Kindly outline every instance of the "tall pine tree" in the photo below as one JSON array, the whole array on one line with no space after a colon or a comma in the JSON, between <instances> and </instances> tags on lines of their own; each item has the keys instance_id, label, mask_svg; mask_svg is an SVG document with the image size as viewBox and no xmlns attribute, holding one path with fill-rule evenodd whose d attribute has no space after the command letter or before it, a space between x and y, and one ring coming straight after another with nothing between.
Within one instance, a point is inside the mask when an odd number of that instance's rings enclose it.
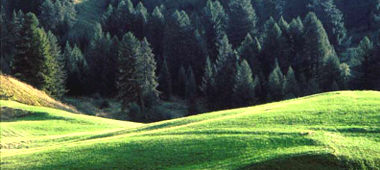
<instances>
[{"instance_id":1,"label":"tall pine tree","mask_svg":"<svg viewBox=\"0 0 380 170\"><path fill-rule=\"evenodd\" d=\"M249 32L252 35L256 35L257 30L256 25L258 18L256 15L255 11L253 8L250 0L231 0L229 6L230 10L229 17L228 30L227 32L233 47L236 47L241 44L241 43Z\"/></svg>"}]
</instances>

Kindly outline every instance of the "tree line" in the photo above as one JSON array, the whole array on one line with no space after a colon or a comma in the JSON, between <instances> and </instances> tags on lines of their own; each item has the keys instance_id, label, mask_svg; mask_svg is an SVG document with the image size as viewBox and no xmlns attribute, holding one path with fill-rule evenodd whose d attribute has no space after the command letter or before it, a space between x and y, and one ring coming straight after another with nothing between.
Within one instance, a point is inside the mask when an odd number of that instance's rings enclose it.
<instances>
[{"instance_id":1,"label":"tree line","mask_svg":"<svg viewBox=\"0 0 380 170\"><path fill-rule=\"evenodd\" d=\"M305 15L295 16L286 10L288 1L266 4L273 1L254 2L249 0L214 1L209 0L201 7L191 12L179 9L167 8L163 5L156 6L151 10L147 9L142 2L136 2L129 0L109 0L103 16L84 40L71 40L65 36L77 21L77 13L73 1L44 0L36 11L22 12L26 10L8 12L2 6L1 15L2 73L10 74L58 98L67 95L87 95L97 93L104 97L118 98L122 105L122 109L130 118L148 120L155 116L153 107L161 101L173 101L179 98L188 101L192 114L197 114L198 101L203 100L209 110L217 110L241 107L299 97L322 92L353 89L366 90L380 90L380 33L380 1L373 1L368 18L371 34L357 43L352 41L353 35L345 25L347 19L333 0L310 1L299 11L306 10ZM140 114L127 110L140 110ZM264 15L263 10L269 12Z\"/></svg>"}]
</instances>

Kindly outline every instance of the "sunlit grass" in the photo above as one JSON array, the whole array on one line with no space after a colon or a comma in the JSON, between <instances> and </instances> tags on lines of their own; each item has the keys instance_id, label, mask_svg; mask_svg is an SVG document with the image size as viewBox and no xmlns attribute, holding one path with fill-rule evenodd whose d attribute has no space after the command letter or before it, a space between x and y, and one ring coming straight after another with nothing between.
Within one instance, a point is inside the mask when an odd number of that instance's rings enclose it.
<instances>
[{"instance_id":1,"label":"sunlit grass","mask_svg":"<svg viewBox=\"0 0 380 170\"><path fill-rule=\"evenodd\" d=\"M216 112L149 124L138 124L69 113L64 111L40 107L34 107L7 101L1 101L2 106L29 110L35 113L31 116L1 123L1 131L2 147L12 143L20 147L1 148L2 168L9 169L141 169L380 169L380 93L367 91L359 92L346 91L321 94L298 99L246 108Z\"/></svg>"}]
</instances>

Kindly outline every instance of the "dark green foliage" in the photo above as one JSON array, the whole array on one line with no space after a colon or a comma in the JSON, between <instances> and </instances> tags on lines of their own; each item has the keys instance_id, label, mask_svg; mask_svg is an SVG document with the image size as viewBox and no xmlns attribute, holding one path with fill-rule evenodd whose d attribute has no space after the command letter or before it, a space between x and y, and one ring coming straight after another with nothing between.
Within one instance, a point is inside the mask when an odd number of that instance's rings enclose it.
<instances>
[{"instance_id":1,"label":"dark green foliage","mask_svg":"<svg viewBox=\"0 0 380 170\"><path fill-rule=\"evenodd\" d=\"M289 98L287 99L299 97L301 96L301 90L298 82L295 75L294 70L290 67L285 77L284 78L284 92L285 98Z\"/></svg>"},{"instance_id":2,"label":"dark green foliage","mask_svg":"<svg viewBox=\"0 0 380 170\"><path fill-rule=\"evenodd\" d=\"M373 0L373 4L372 6L373 8L371 12L370 21L370 28L374 30L379 30L380 28L380 0Z\"/></svg>"},{"instance_id":3,"label":"dark green foliage","mask_svg":"<svg viewBox=\"0 0 380 170\"><path fill-rule=\"evenodd\" d=\"M335 89L335 91L337 86L333 87L334 84L332 83L340 83L336 85L340 86L339 85L339 84L343 84L342 81L342 75L340 67L340 62L337 56L335 55L329 55L327 59L324 60L323 67L319 75L319 82L320 88L324 91L330 91L334 89Z\"/></svg>"},{"instance_id":4,"label":"dark green foliage","mask_svg":"<svg viewBox=\"0 0 380 170\"><path fill-rule=\"evenodd\" d=\"M185 97L186 91L186 86L187 78L185 69L182 65L181 68L179 70L177 76L178 74L177 81L178 79L177 86L177 94L182 97Z\"/></svg>"},{"instance_id":5,"label":"dark green foliage","mask_svg":"<svg viewBox=\"0 0 380 170\"><path fill-rule=\"evenodd\" d=\"M117 80L118 98L122 104L122 110L126 110L131 102L135 102L139 101L138 99L140 91L138 83L134 80L136 80L135 70L134 66L136 58L140 56L140 43L134 35L130 32L123 36L123 38L119 45L118 60L118 75Z\"/></svg>"},{"instance_id":6,"label":"dark green foliage","mask_svg":"<svg viewBox=\"0 0 380 170\"><path fill-rule=\"evenodd\" d=\"M120 43L119 47L118 64L118 72L117 87L119 92L118 94L118 98L122 103L122 109L124 110L133 102L138 103L141 108L141 110L144 115L144 119L148 119L150 116L146 109L154 106L157 101L158 97L158 92L156 89L158 85L157 80L155 73L156 68L156 64L150 45L145 38L140 44L139 40L130 32L125 35ZM135 117L130 117L133 119Z\"/></svg>"},{"instance_id":7,"label":"dark green foliage","mask_svg":"<svg viewBox=\"0 0 380 170\"><path fill-rule=\"evenodd\" d=\"M165 17L159 7L156 7L152 13L150 18L148 22L148 32L147 37L149 41L152 44L153 52L156 56L156 60L159 61L159 59L162 59L163 55L163 43L165 31Z\"/></svg>"},{"instance_id":8,"label":"dark green foliage","mask_svg":"<svg viewBox=\"0 0 380 170\"><path fill-rule=\"evenodd\" d=\"M68 93L72 95L82 95L88 92L87 82L89 71L90 69L84 56L81 51L76 45L72 48L69 43L68 41L65 46L63 54L65 62L65 69L67 72L67 77L66 88L68 89Z\"/></svg>"},{"instance_id":9,"label":"dark green foliage","mask_svg":"<svg viewBox=\"0 0 380 170\"><path fill-rule=\"evenodd\" d=\"M191 66L189 66L187 70L187 75L186 73L187 77L186 86L185 92L186 90L186 98L190 99L195 97L196 95L197 90L197 86L194 75L193 70Z\"/></svg>"},{"instance_id":10,"label":"dark green foliage","mask_svg":"<svg viewBox=\"0 0 380 170\"><path fill-rule=\"evenodd\" d=\"M305 19L304 23L305 27L305 43L303 60L302 62L304 67L300 71L305 74L306 77L314 77L324 70L322 70L323 66L323 61L329 58L330 55L335 55L334 49L330 44L327 34L322 24L318 19L314 13L309 13Z\"/></svg>"},{"instance_id":11,"label":"dark green foliage","mask_svg":"<svg viewBox=\"0 0 380 170\"><path fill-rule=\"evenodd\" d=\"M135 66L135 74L134 74L136 81L139 86L139 97L140 101L137 102L141 105L141 109L144 114L146 120L149 116L147 114L146 108L150 108L154 105L155 105L158 99L158 93L157 89L158 85L157 78L155 74L156 68L156 62L149 43L145 37L144 39L141 43L141 47L139 52L139 56L135 59L134 68Z\"/></svg>"},{"instance_id":12,"label":"dark green foliage","mask_svg":"<svg viewBox=\"0 0 380 170\"><path fill-rule=\"evenodd\" d=\"M354 71L355 88L358 89L365 89L367 90L374 89L376 85L375 83L377 78L372 76L372 75L376 75L371 71L377 71L373 70L372 70L375 63L377 62L374 62L375 57L374 52L374 46L372 42L370 41L368 37L365 37L361 42L357 48L356 51L357 55L355 59L357 63L353 63L355 64Z\"/></svg>"},{"instance_id":13,"label":"dark green foliage","mask_svg":"<svg viewBox=\"0 0 380 170\"><path fill-rule=\"evenodd\" d=\"M211 89L212 91L212 86L214 82L214 66L211 62L209 57L207 57L205 68L205 72L202 79L202 84L200 88L202 92L206 95L206 98L210 98L213 96L209 96L212 94Z\"/></svg>"},{"instance_id":14,"label":"dark green foliage","mask_svg":"<svg viewBox=\"0 0 380 170\"><path fill-rule=\"evenodd\" d=\"M287 69L289 67L291 59L290 60L291 54L291 46L287 42L288 36L291 34L288 34L288 25L285 20L281 22L281 27L271 18L266 24L265 36L264 38L263 47L261 52L260 61L263 65L262 70L264 74L265 75L269 75L275 66L273 65L275 57L276 58L278 59L280 68L283 70Z\"/></svg>"},{"instance_id":15,"label":"dark green foliage","mask_svg":"<svg viewBox=\"0 0 380 170\"><path fill-rule=\"evenodd\" d=\"M227 36L224 36L219 42L219 52L217 60L215 65L216 69L214 75L214 79L215 81L213 87L213 97L211 101L213 108L220 109L231 108L232 106L231 100L232 98L235 81L236 72L236 68L240 57L238 55L236 51L232 50L232 46L229 43Z\"/></svg>"},{"instance_id":16,"label":"dark green foliage","mask_svg":"<svg viewBox=\"0 0 380 170\"><path fill-rule=\"evenodd\" d=\"M268 100L271 101L278 101L283 99L284 97L284 82L285 78L281 70L277 61L276 59L275 63L275 67L271 74L269 76L268 81L269 91Z\"/></svg>"},{"instance_id":17,"label":"dark green foliage","mask_svg":"<svg viewBox=\"0 0 380 170\"><path fill-rule=\"evenodd\" d=\"M344 20L342 12L336 7L333 0L322 0L320 1L312 1L310 5L309 6L310 10L316 13L316 14L323 24L326 30L329 37L329 39L333 45L340 45L346 36L346 32L347 32L344 25Z\"/></svg>"},{"instance_id":18,"label":"dark green foliage","mask_svg":"<svg viewBox=\"0 0 380 170\"><path fill-rule=\"evenodd\" d=\"M139 2L135 9L134 14L134 21L132 26L132 30L131 31L135 34L138 39L142 40L147 31L146 28L147 22L148 24L149 14L147 10L142 3L143 2Z\"/></svg>"},{"instance_id":19,"label":"dark green foliage","mask_svg":"<svg viewBox=\"0 0 380 170\"><path fill-rule=\"evenodd\" d=\"M205 7L203 8L202 15L202 21L203 21L202 25L204 28L204 33L206 44L206 46L208 50L207 54L211 57L213 61L215 61L218 54L218 50L216 44L221 37L226 33L227 21L228 16L227 15L223 7L220 3L219 1L212 2L211 0L208 0Z\"/></svg>"},{"instance_id":20,"label":"dark green foliage","mask_svg":"<svg viewBox=\"0 0 380 170\"><path fill-rule=\"evenodd\" d=\"M39 23L37 18L33 13L29 13L25 15L23 23L21 28L19 32L19 39L16 39L15 46L15 54L13 63L12 68L12 75L18 78L22 81L26 82L38 88L42 88L42 76L38 73L42 70L42 66L44 61L44 56L46 52L44 48L41 52L40 49L44 47L42 47L41 38L39 35L38 27Z\"/></svg>"},{"instance_id":21,"label":"dark green foliage","mask_svg":"<svg viewBox=\"0 0 380 170\"><path fill-rule=\"evenodd\" d=\"M230 11L229 14L229 18L228 29L227 33L233 47L236 47L241 44L244 39L247 35L249 33L252 35L256 35L257 30L256 25L258 19L250 1L251 0L231 0L229 6Z\"/></svg>"},{"instance_id":22,"label":"dark green foliage","mask_svg":"<svg viewBox=\"0 0 380 170\"><path fill-rule=\"evenodd\" d=\"M41 13L39 17L41 24L46 30L50 30L56 34L61 35L62 35L68 31L72 28L77 19L77 14L73 1L69 1L67 0L63 1L57 0L45 0L42 4L40 8Z\"/></svg>"},{"instance_id":23,"label":"dark green foliage","mask_svg":"<svg viewBox=\"0 0 380 170\"><path fill-rule=\"evenodd\" d=\"M235 83L233 91L233 98L234 106L237 107L241 107L250 106L254 104L255 104L256 100L255 91L256 85L257 87L258 80L254 80L253 78L251 69L247 61L243 60L241 64L238 65L237 72L235 78Z\"/></svg>"},{"instance_id":24,"label":"dark green foliage","mask_svg":"<svg viewBox=\"0 0 380 170\"><path fill-rule=\"evenodd\" d=\"M202 54L203 54L199 46L199 42L197 38L199 34L196 33L189 17L184 11L175 11L171 16L171 17L166 25L164 44L164 54L167 58L168 66L172 76L174 80L178 77L178 72L181 66L186 67L192 64L196 78L196 79L200 78L203 72L202 70L204 66L205 58ZM176 93L181 93L180 96L185 95L183 90L184 86L180 84L174 84L173 89Z\"/></svg>"},{"instance_id":25,"label":"dark green foliage","mask_svg":"<svg viewBox=\"0 0 380 170\"><path fill-rule=\"evenodd\" d=\"M108 82L112 80L110 76L113 69L116 65L115 60L115 53L113 56L110 50L111 49L112 41L109 34L105 34L102 30L100 23L95 26L93 38L90 42L88 49L86 53L86 58L88 62L90 67L91 77L92 91L100 93L103 96L110 96L114 87L112 86L110 88ZM117 42L114 42L114 45L117 45Z\"/></svg>"},{"instance_id":26,"label":"dark green foliage","mask_svg":"<svg viewBox=\"0 0 380 170\"><path fill-rule=\"evenodd\" d=\"M170 99L170 98L172 95L172 82L170 72L167 64L166 59L164 59L163 64L161 67L161 68L158 80L159 84L159 85L158 89L163 92L162 97L165 99Z\"/></svg>"},{"instance_id":27,"label":"dark green foliage","mask_svg":"<svg viewBox=\"0 0 380 170\"><path fill-rule=\"evenodd\" d=\"M59 46L57 38L55 37L53 33L49 31L46 35L42 29L40 34L43 38L47 40L47 42L44 42L45 49L48 49L47 53L48 52L45 56L43 68L42 73L44 78L43 83L42 90L53 96L57 98L61 98L67 91L65 85L66 85L67 73L63 66L65 66L64 59L61 52L61 47Z\"/></svg>"},{"instance_id":28,"label":"dark green foliage","mask_svg":"<svg viewBox=\"0 0 380 170\"><path fill-rule=\"evenodd\" d=\"M248 63L250 67L252 70L253 74L259 74L261 70L261 65L259 60L259 56L261 51L261 47L260 43L257 38L255 38L253 39L250 34L248 34L245 39L237 50L241 58L241 59L245 59Z\"/></svg>"}]
</instances>

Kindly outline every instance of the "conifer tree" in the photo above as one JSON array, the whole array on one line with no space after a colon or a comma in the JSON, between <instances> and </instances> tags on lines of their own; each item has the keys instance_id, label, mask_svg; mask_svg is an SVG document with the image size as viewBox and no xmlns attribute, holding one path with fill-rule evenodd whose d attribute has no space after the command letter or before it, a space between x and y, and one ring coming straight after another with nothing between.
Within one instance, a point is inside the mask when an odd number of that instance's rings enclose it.
<instances>
[{"instance_id":1,"label":"conifer tree","mask_svg":"<svg viewBox=\"0 0 380 170\"><path fill-rule=\"evenodd\" d=\"M285 98L289 98L287 99L294 98L302 96L301 95L300 87L297 80L293 69L291 68L293 67L289 67L289 68L284 80L284 90Z\"/></svg>"},{"instance_id":2,"label":"conifer tree","mask_svg":"<svg viewBox=\"0 0 380 170\"><path fill-rule=\"evenodd\" d=\"M321 78L319 74L323 71L323 63L328 59L330 55L336 55L334 49L329 42L327 34L323 27L322 23L318 19L315 13L309 13L306 17L304 22L305 28L305 43L303 61L302 60L303 69L297 70L305 74L305 77L315 77L315 79L318 83Z\"/></svg>"},{"instance_id":3,"label":"conifer tree","mask_svg":"<svg viewBox=\"0 0 380 170\"><path fill-rule=\"evenodd\" d=\"M159 7L156 7L153 11L150 18L148 22L148 32L147 37L149 41L152 45L154 55L155 54L157 62L158 60L163 58L163 43L165 32L165 17Z\"/></svg>"},{"instance_id":4,"label":"conifer tree","mask_svg":"<svg viewBox=\"0 0 380 170\"><path fill-rule=\"evenodd\" d=\"M279 101L283 99L284 97L284 76L280 68L277 59L275 62L275 67L271 74L270 74L268 79L269 91L269 96L268 96L270 101Z\"/></svg>"},{"instance_id":5,"label":"conifer tree","mask_svg":"<svg viewBox=\"0 0 380 170\"><path fill-rule=\"evenodd\" d=\"M371 78L371 65L373 64L371 60L374 54L374 46L373 44L368 37L365 37L360 43L356 50L357 55L355 60L359 63L354 63L354 79L355 87L356 89L367 90L374 89L374 84L372 83L373 81Z\"/></svg>"},{"instance_id":6,"label":"conifer tree","mask_svg":"<svg viewBox=\"0 0 380 170\"><path fill-rule=\"evenodd\" d=\"M130 103L138 101L140 92L139 89L139 85L136 80L135 60L140 56L140 43L134 35L130 32L123 36L123 38L119 45L118 62L118 75L117 79L118 97L122 104L122 110L126 110Z\"/></svg>"},{"instance_id":7,"label":"conifer tree","mask_svg":"<svg viewBox=\"0 0 380 170\"><path fill-rule=\"evenodd\" d=\"M214 80L215 80L213 88L215 92L214 98L211 101L212 105L218 109L224 109L232 107L231 99L232 99L234 85L236 73L236 69L238 62L240 58L236 51L232 50L232 46L229 43L227 36L224 36L219 42L219 52L218 57L216 63L216 68L214 76Z\"/></svg>"},{"instance_id":8,"label":"conifer tree","mask_svg":"<svg viewBox=\"0 0 380 170\"><path fill-rule=\"evenodd\" d=\"M135 61L134 65L136 81L139 87L138 91L139 91L138 97L140 101L137 102L140 104L142 113L144 113L146 119L149 118L147 114L146 108L152 107L157 101L158 99L158 93L157 89L158 85L157 78L155 73L156 69L156 62L154 58L154 55L146 38L145 37L141 43L141 47L139 53L140 53L138 57L134 59L136 60Z\"/></svg>"},{"instance_id":9,"label":"conifer tree","mask_svg":"<svg viewBox=\"0 0 380 170\"><path fill-rule=\"evenodd\" d=\"M87 92L88 87L86 87L87 82L87 77L89 69L89 65L88 65L86 60L80 49L75 45L73 49L68 42L67 42L65 46L63 56L64 56L65 64L65 69L67 73L66 89L67 88L68 89L68 93L74 95L79 95L83 94Z\"/></svg>"},{"instance_id":10,"label":"conifer tree","mask_svg":"<svg viewBox=\"0 0 380 170\"><path fill-rule=\"evenodd\" d=\"M212 0L208 0L205 7L203 9L202 13L204 29L205 33L204 33L207 49L208 50L207 54L211 57L212 61L215 61L218 54L218 50L216 44L222 37L226 32L227 23L227 19L228 17L223 7L220 3L219 1L212 2Z\"/></svg>"},{"instance_id":11,"label":"conifer tree","mask_svg":"<svg viewBox=\"0 0 380 170\"><path fill-rule=\"evenodd\" d=\"M211 93L213 83L214 81L213 77L214 75L214 66L211 62L209 57L207 57L206 62L205 68L205 72L202 78L202 84L200 88L203 93L204 94L205 94L207 98L210 97L212 97L212 91Z\"/></svg>"},{"instance_id":12,"label":"conifer tree","mask_svg":"<svg viewBox=\"0 0 380 170\"><path fill-rule=\"evenodd\" d=\"M178 89L177 94L181 97L185 97L186 91L186 85L187 79L186 72L183 66L181 66L181 68L179 70L177 76L178 74L177 81L178 79L177 86L177 91Z\"/></svg>"},{"instance_id":13,"label":"conifer tree","mask_svg":"<svg viewBox=\"0 0 380 170\"><path fill-rule=\"evenodd\" d=\"M49 54L45 56L44 68L41 72L46 72L44 78L45 76L44 83L42 89L47 92L53 96L57 98L61 98L67 91L65 85L66 85L67 73L64 68L64 61L59 44L58 40L53 33L49 31L46 35L49 44L46 45L50 46L50 48L48 52ZM42 34L44 34L43 32L42 30Z\"/></svg>"},{"instance_id":14,"label":"conifer tree","mask_svg":"<svg viewBox=\"0 0 380 170\"><path fill-rule=\"evenodd\" d=\"M39 18L43 27L47 30L52 30L55 34L62 35L68 31L73 26L77 19L77 13L74 6L73 2L68 0L64 1L56 0L54 1L50 0L45 0L41 5L40 9L41 13L40 12Z\"/></svg>"},{"instance_id":15,"label":"conifer tree","mask_svg":"<svg viewBox=\"0 0 380 170\"><path fill-rule=\"evenodd\" d=\"M286 43L286 39L283 36L281 29L277 23L274 23L273 27L268 29L266 33L263 45L261 58L261 62L264 66L263 69L264 74L267 75L272 71L275 66L273 66L273 65L275 58L278 58L280 68L285 67L286 69L289 65L288 60L289 51L288 53L288 48Z\"/></svg>"},{"instance_id":16,"label":"conifer tree","mask_svg":"<svg viewBox=\"0 0 380 170\"><path fill-rule=\"evenodd\" d=\"M41 88L42 76L38 73L41 71L44 60L44 53L40 50L41 46L39 33L38 28L39 23L37 18L33 13L29 13L25 15L22 27L19 32L20 38L15 44L15 54L12 69L12 73L15 77L36 87Z\"/></svg>"},{"instance_id":17,"label":"conifer tree","mask_svg":"<svg viewBox=\"0 0 380 170\"><path fill-rule=\"evenodd\" d=\"M143 39L146 32L147 32L146 27L149 18L149 14L144 6L142 2L139 2L136 7L134 13L134 20L133 27L132 31L136 37L140 40L142 40Z\"/></svg>"},{"instance_id":18,"label":"conifer tree","mask_svg":"<svg viewBox=\"0 0 380 170\"><path fill-rule=\"evenodd\" d=\"M303 61L304 61L303 56L304 58L303 52L305 43L304 32L304 26L300 18L298 17L297 19L293 19L290 24L289 27L288 31L289 37L287 42L289 47L289 56L291 56L294 58L289 61L296 72L297 72L302 69Z\"/></svg>"},{"instance_id":19,"label":"conifer tree","mask_svg":"<svg viewBox=\"0 0 380 170\"><path fill-rule=\"evenodd\" d=\"M370 28L374 30L379 30L380 28L380 0L373 0L373 8L371 12L370 21L371 19L370 24Z\"/></svg>"},{"instance_id":20,"label":"conifer tree","mask_svg":"<svg viewBox=\"0 0 380 170\"><path fill-rule=\"evenodd\" d=\"M237 69L237 73L235 79L235 83L233 91L234 92L233 96L233 100L235 104L235 107L242 107L249 106L253 105L256 101L255 90L256 87L258 82L253 79L251 68L249 66L248 62L244 59L240 65L239 65Z\"/></svg>"},{"instance_id":21,"label":"conifer tree","mask_svg":"<svg viewBox=\"0 0 380 170\"><path fill-rule=\"evenodd\" d=\"M249 32L251 35L255 35L257 31L256 24L258 20L258 17L257 17L254 9L253 8L250 0L234 0L230 2L229 6L230 10L229 17L228 32L228 36L231 40L231 44L235 47L241 44L241 43Z\"/></svg>"},{"instance_id":22,"label":"conifer tree","mask_svg":"<svg viewBox=\"0 0 380 170\"><path fill-rule=\"evenodd\" d=\"M192 67L190 66L189 65L187 72L187 73L186 90L185 88L186 92L186 98L190 99L195 97L197 91L197 87L196 83L195 78Z\"/></svg>"},{"instance_id":23,"label":"conifer tree","mask_svg":"<svg viewBox=\"0 0 380 170\"><path fill-rule=\"evenodd\" d=\"M316 14L323 24L329 37L330 42L335 46L340 45L346 36L346 32L347 32L344 25L344 20L342 12L335 5L333 0L321 0L319 1L312 1L312 2L309 6L309 7L312 11L316 13Z\"/></svg>"},{"instance_id":24,"label":"conifer tree","mask_svg":"<svg viewBox=\"0 0 380 170\"><path fill-rule=\"evenodd\" d=\"M108 95L109 90L107 90L111 87L107 87L108 78L109 78L107 74L108 70L114 66L108 64L107 60L108 62L110 55L109 56L109 52L111 45L111 40L110 35L104 33L100 24L98 23L97 23L94 29L94 34L90 42L88 49L86 53L86 58L90 67L92 87L91 87L94 92L100 92L101 95Z\"/></svg>"},{"instance_id":25,"label":"conifer tree","mask_svg":"<svg viewBox=\"0 0 380 170\"><path fill-rule=\"evenodd\" d=\"M197 43L194 35L194 30L189 17L184 11L175 11L172 15L166 26L164 44L165 45L164 50L168 65L172 76L175 77L179 77L178 72L181 66L187 66L193 63L198 62L204 63L203 62L194 60L199 57L197 54L196 43ZM174 91L178 93L178 92L183 91L184 86L177 84L173 86Z\"/></svg>"},{"instance_id":26,"label":"conifer tree","mask_svg":"<svg viewBox=\"0 0 380 170\"><path fill-rule=\"evenodd\" d=\"M261 65L259 60L259 56L261 51L261 47L260 43L257 38L255 38L253 39L250 34L247 34L246 38L245 39L237 50L241 59L245 59L249 64L252 69L253 74L259 74L259 73L261 70Z\"/></svg>"},{"instance_id":27,"label":"conifer tree","mask_svg":"<svg viewBox=\"0 0 380 170\"><path fill-rule=\"evenodd\" d=\"M170 98L172 95L172 82L170 72L167 64L166 59L164 59L163 64L163 66L161 66L160 74L158 79L159 85L159 90L163 92L163 98L166 99L170 99Z\"/></svg>"}]
</instances>

